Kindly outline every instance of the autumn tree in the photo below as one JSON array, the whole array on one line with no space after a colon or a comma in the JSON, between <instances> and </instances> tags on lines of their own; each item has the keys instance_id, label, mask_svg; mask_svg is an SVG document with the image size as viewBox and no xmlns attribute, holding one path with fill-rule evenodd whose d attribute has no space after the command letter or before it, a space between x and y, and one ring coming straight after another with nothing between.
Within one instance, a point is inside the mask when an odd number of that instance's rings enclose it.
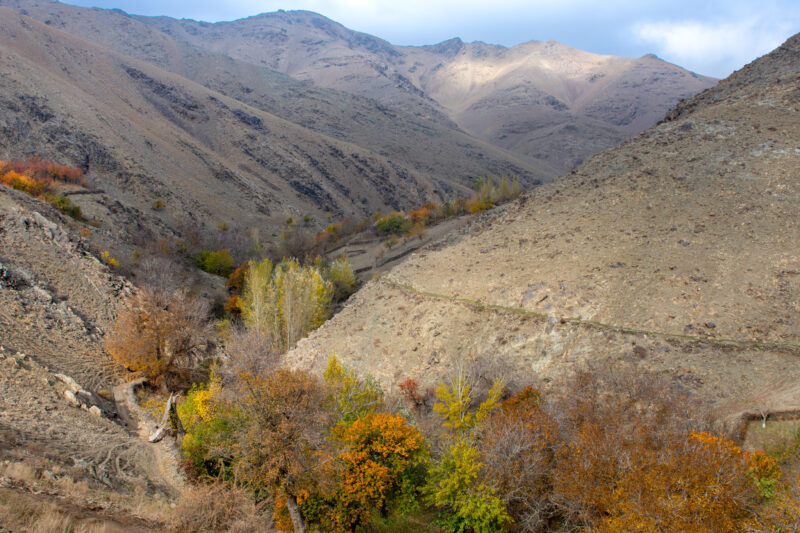
<instances>
[{"instance_id":1,"label":"autumn tree","mask_svg":"<svg viewBox=\"0 0 800 533\"><path fill-rule=\"evenodd\" d=\"M145 376L154 381L160 381L166 389L190 383L198 367L197 364L204 354L202 347L210 335L207 303L190 295L186 290L181 288L172 290L162 288L144 287L137 291L125 302L112 328L106 336L105 347L112 357L130 370L143 372Z\"/></svg>"},{"instance_id":2,"label":"autumn tree","mask_svg":"<svg viewBox=\"0 0 800 533\"><path fill-rule=\"evenodd\" d=\"M255 375L243 372L228 398L239 414L232 431L233 438L224 453L233 458L232 467L235 477L253 490L273 494L277 501L285 501L295 532L306 532L306 521L298 505L298 497L317 483L322 466L322 451L330 419L328 415L320 406L324 400L324 390L317 378L305 372L280 369L268 373Z\"/></svg>"},{"instance_id":3,"label":"autumn tree","mask_svg":"<svg viewBox=\"0 0 800 533\"><path fill-rule=\"evenodd\" d=\"M440 417L444 426L449 430L446 439L449 443L431 469L427 492L430 503L446 511L446 517L441 524L447 531L463 531L488 532L501 530L511 522L503 501L496 494L496 490L484 482L483 470L484 466L477 443L477 428L488 416L500 406L500 398L504 388L504 380L496 379L484 400L475 406L475 379L460 364L447 385L443 383L435 390L439 400L434 406L434 410Z\"/></svg>"},{"instance_id":4,"label":"autumn tree","mask_svg":"<svg viewBox=\"0 0 800 533\"><path fill-rule=\"evenodd\" d=\"M353 531L357 526L367 524L372 509L386 513L390 502L399 506L404 513L418 508L418 495L424 480L424 471L427 454L423 437L417 429L409 425L402 416L383 413L370 413L355 420L352 424L338 428L334 433L335 438L344 448L337 458L341 465L339 489L335 495L334 520L338 530Z\"/></svg>"},{"instance_id":5,"label":"autumn tree","mask_svg":"<svg viewBox=\"0 0 800 533\"><path fill-rule=\"evenodd\" d=\"M328 396L327 403L336 420L337 424L348 425L356 420L377 410L383 406L384 394L377 382L370 375L363 379L359 378L355 372L341 364L334 353L330 358L326 369L323 374Z\"/></svg>"},{"instance_id":6,"label":"autumn tree","mask_svg":"<svg viewBox=\"0 0 800 533\"><path fill-rule=\"evenodd\" d=\"M745 520L754 514L763 497L758 480L770 474L753 475L753 456L723 438L701 430L710 426L695 414L703 411L692 398L669 382L635 369L617 366L613 369L598 366L580 371L564 388L563 396L557 400L559 431L564 441L555 452L552 500L561 517L573 526L604 531L689 531L694 532L737 531Z\"/></svg>"},{"instance_id":7,"label":"autumn tree","mask_svg":"<svg viewBox=\"0 0 800 533\"><path fill-rule=\"evenodd\" d=\"M241 310L247 326L258 331L276 351L284 352L310 331L321 325L328 316L333 289L330 283L323 278L318 269L313 266L301 266L297 260L286 260L274 267L268 258L258 263L251 263L246 275L243 296L241 300Z\"/></svg>"},{"instance_id":8,"label":"autumn tree","mask_svg":"<svg viewBox=\"0 0 800 533\"><path fill-rule=\"evenodd\" d=\"M501 408L493 412L481 426L479 449L484 467L482 473L485 483L496 491L496 495L505 502L506 509L514 522L516 531L535 532L545 530L548 520L555 515L551 499L554 453L560 441L556 422L546 410L540 391L527 386L502 403Z\"/></svg>"}]
</instances>

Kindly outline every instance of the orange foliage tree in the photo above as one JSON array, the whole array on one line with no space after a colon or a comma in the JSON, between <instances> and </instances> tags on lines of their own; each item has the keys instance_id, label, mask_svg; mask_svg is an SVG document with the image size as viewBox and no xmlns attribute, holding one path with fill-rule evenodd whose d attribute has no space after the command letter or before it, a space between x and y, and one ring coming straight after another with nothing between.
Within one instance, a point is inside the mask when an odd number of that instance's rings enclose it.
<instances>
[{"instance_id":1,"label":"orange foliage tree","mask_svg":"<svg viewBox=\"0 0 800 533\"><path fill-rule=\"evenodd\" d=\"M162 288L143 287L126 301L113 327L106 336L105 347L113 358L131 370L142 371L150 379L161 381L166 388L174 385L161 378L179 378L191 385L192 373L201 354L200 346L209 338L208 305L192 296L182 289L170 290Z\"/></svg>"},{"instance_id":2,"label":"orange foliage tree","mask_svg":"<svg viewBox=\"0 0 800 533\"><path fill-rule=\"evenodd\" d=\"M402 500L396 503L407 509L415 505L424 474L423 470L427 455L424 440L418 429L409 425L402 416L382 413L370 413L358 419L350 425L337 428L336 437L346 448L338 457L341 464L341 479L334 512L334 521L340 531L353 531L356 526L366 524L372 508L385 512L388 500Z\"/></svg>"},{"instance_id":3,"label":"orange foliage tree","mask_svg":"<svg viewBox=\"0 0 800 533\"><path fill-rule=\"evenodd\" d=\"M705 425L693 414L702 411L689 397L677 391L666 382L644 374L617 368L613 371L597 369L599 376L583 371L569 387L559 411L560 434L565 441L556 448L552 477L554 507L563 518L579 527L603 531L664 531L713 532L738 531L743 522L756 513L763 498L753 469L758 470L757 476L769 476L768 469L754 463L751 456L726 439L691 430Z\"/></svg>"}]
</instances>

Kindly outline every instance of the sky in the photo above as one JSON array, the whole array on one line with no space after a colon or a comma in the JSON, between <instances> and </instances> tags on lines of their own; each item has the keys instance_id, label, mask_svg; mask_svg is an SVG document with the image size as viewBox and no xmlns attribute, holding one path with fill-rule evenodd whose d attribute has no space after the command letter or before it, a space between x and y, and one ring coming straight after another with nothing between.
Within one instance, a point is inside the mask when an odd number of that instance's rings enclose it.
<instances>
[{"instance_id":1,"label":"sky","mask_svg":"<svg viewBox=\"0 0 800 533\"><path fill-rule=\"evenodd\" d=\"M756 58L774 49L792 35L800 31L800 0L606 0L602 2L581 0L228 0L66 0L67 3L89 7L118 8L132 14L169 16L213 22L236 19L281 9L305 9L322 14L354 30L369 33L398 45L434 44L457 36L466 41L478 41L509 46L532 40L545 41L554 40L576 48L596 53L635 57L651 53L698 73L722 78Z\"/></svg>"}]
</instances>

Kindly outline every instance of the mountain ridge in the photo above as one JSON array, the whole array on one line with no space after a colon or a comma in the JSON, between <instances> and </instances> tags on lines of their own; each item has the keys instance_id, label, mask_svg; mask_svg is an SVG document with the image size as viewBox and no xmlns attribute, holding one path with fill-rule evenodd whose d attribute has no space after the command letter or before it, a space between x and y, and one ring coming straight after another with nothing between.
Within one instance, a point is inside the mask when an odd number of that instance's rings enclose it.
<instances>
[{"instance_id":1,"label":"mountain ridge","mask_svg":"<svg viewBox=\"0 0 800 533\"><path fill-rule=\"evenodd\" d=\"M321 15L307 11L283 11L228 22L206 23L162 17L136 17L145 23L197 46L220 51L247 62L263 65L322 86L336 88L398 106L421 116L446 116L467 132L500 146L531 157L566 172L587 155L609 147L655 123L677 101L715 83L713 79L694 74L649 55L636 59L591 54L554 42L531 41L510 47L451 39L438 44L419 46L394 46L384 40L349 29ZM471 110L462 102L465 96L475 104L485 95L473 76L487 69L479 63L489 57L506 61L485 84L501 102ZM547 130L552 121L573 123L572 130L552 132ZM632 108L634 112L625 123L609 122L609 117ZM568 77L554 76L553 65L573 65ZM503 127L516 120L517 133L504 132ZM508 65L521 57L530 60L514 69ZM584 99L573 108L571 101L580 91ZM546 142L546 155L535 145ZM562 156L555 147L568 145ZM539 102L540 91L548 101Z\"/></svg>"},{"instance_id":2,"label":"mountain ridge","mask_svg":"<svg viewBox=\"0 0 800 533\"><path fill-rule=\"evenodd\" d=\"M106 191L105 196L77 199L84 211L108 223L97 235L107 247L130 239L129 228L140 228L162 238L180 234L180 226L189 222L211 228L224 221L245 228L260 226L275 231L288 216L311 215L320 226L328 216L365 216L379 209L411 208L425 201L468 193L473 178L486 173L518 175L528 186L551 175L510 154L434 122L415 119L361 98L302 85L277 75L259 83L263 72L216 57L224 66L207 79L198 74L199 83L130 56L115 53L43 23L0 7L3 84L0 126L6 134L0 148L7 158L37 154L88 169L91 186ZM204 55L166 54L165 61L184 61L188 71L203 64ZM168 207L157 212L149 207L158 200ZM383 136L378 133L391 124L394 130ZM350 109L350 117L341 117L342 109ZM281 117L264 109L279 110Z\"/></svg>"}]
</instances>

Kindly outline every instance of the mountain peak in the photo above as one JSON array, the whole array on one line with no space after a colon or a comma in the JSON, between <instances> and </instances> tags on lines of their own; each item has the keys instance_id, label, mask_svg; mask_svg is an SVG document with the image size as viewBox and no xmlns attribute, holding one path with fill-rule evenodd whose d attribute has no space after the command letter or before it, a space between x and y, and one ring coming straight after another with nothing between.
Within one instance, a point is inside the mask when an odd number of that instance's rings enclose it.
<instances>
[{"instance_id":1,"label":"mountain peak","mask_svg":"<svg viewBox=\"0 0 800 533\"><path fill-rule=\"evenodd\" d=\"M435 53L449 57L453 57L463 48L465 43L463 41L460 37L454 37L437 44L424 46L423 48Z\"/></svg>"}]
</instances>

